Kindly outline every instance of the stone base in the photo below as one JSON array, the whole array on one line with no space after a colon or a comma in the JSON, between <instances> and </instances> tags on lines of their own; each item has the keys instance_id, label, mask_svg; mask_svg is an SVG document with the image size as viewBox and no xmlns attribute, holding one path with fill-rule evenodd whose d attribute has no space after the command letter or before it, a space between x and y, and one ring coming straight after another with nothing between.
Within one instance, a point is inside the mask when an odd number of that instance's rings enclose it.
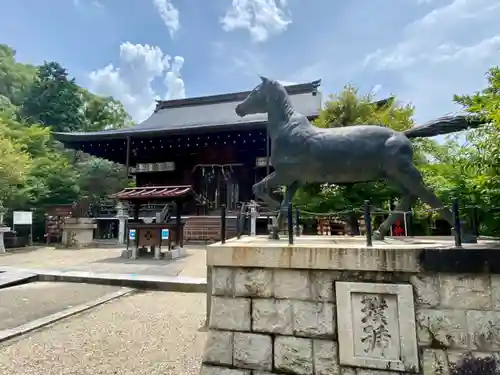
<instances>
[{"instance_id":1,"label":"stone base","mask_svg":"<svg viewBox=\"0 0 500 375\"><path fill-rule=\"evenodd\" d=\"M167 260L173 260L187 256L187 250L183 247L184 248L179 248L173 249L169 251L163 253L163 258Z\"/></svg>"},{"instance_id":2,"label":"stone base","mask_svg":"<svg viewBox=\"0 0 500 375\"><path fill-rule=\"evenodd\" d=\"M173 260L187 256L187 252L186 248L182 247L184 248L178 248L167 251L160 253L160 259L169 260ZM121 256L123 258L129 258L129 259L133 257L133 253L132 249L126 249L122 251Z\"/></svg>"},{"instance_id":3,"label":"stone base","mask_svg":"<svg viewBox=\"0 0 500 375\"><path fill-rule=\"evenodd\" d=\"M5 253L6 251L4 241L4 235L6 232L10 232L11 228L9 227L4 226L0 226L0 253Z\"/></svg>"},{"instance_id":4,"label":"stone base","mask_svg":"<svg viewBox=\"0 0 500 375\"><path fill-rule=\"evenodd\" d=\"M500 251L493 242L483 242L465 249L452 249L452 238L389 238L385 241L374 241L374 247L367 248L362 237L301 236L289 247L287 240L271 241L262 236L228 240L225 244L215 244L207 247L207 265L210 269L209 287L211 291L209 329L200 375L251 375L277 374L366 375L393 375L398 374L450 375L452 366L469 353L477 357L490 357L500 362L500 274L483 272L492 265L483 264L483 271L453 272L425 271L422 266L425 259L435 253L453 256L457 253L488 253L489 259L500 258Z\"/></svg>"},{"instance_id":5,"label":"stone base","mask_svg":"<svg viewBox=\"0 0 500 375\"><path fill-rule=\"evenodd\" d=\"M74 248L87 247L92 245L94 238L94 231L97 227L96 220L89 218L67 218L62 227L62 245L67 248Z\"/></svg>"}]
</instances>

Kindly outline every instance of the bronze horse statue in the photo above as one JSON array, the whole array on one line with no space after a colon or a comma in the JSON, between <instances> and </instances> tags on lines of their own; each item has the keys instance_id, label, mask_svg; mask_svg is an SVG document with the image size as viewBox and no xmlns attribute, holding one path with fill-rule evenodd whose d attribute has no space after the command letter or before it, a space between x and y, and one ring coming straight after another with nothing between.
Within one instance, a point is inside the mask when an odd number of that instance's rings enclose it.
<instances>
[{"instance_id":1,"label":"bronze horse statue","mask_svg":"<svg viewBox=\"0 0 500 375\"><path fill-rule=\"evenodd\" d=\"M237 105L235 109L236 114L241 117L251 114L268 113L267 128L271 142L270 163L275 170L252 187L254 195L279 211L275 225L271 227L270 237L278 239L288 205L292 200L295 193L302 184L315 182L338 184L384 180L399 190L402 196L394 211L408 211L417 197L438 211L453 226L453 215L425 184L421 174L413 162L413 148L410 139L451 133L470 128L478 127L485 122L477 117L461 115L442 117L425 125L398 132L386 127L374 125L360 125L336 128L319 128L311 124L307 118L293 109L286 90L279 82L261 76L261 83L253 89L246 99ZM375 239L383 239L385 235L398 216L397 212L390 215L374 233ZM282 185L286 187L284 199L280 202L273 200L270 194L271 190ZM473 235L466 235L464 241L475 242Z\"/></svg>"}]
</instances>

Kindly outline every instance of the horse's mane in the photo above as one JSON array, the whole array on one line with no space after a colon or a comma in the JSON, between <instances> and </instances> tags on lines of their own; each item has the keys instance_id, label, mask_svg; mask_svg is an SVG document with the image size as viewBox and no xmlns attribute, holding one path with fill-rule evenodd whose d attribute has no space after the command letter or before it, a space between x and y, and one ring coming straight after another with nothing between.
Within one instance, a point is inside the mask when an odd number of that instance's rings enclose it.
<instances>
[{"instance_id":1,"label":"horse's mane","mask_svg":"<svg viewBox=\"0 0 500 375\"><path fill-rule=\"evenodd\" d=\"M279 81L275 80L268 80L268 84L272 86L275 90L269 91L273 94L277 94L269 100L279 104L284 110L289 112L290 117L294 111L292 104L289 97L288 93L283 85Z\"/></svg>"}]
</instances>

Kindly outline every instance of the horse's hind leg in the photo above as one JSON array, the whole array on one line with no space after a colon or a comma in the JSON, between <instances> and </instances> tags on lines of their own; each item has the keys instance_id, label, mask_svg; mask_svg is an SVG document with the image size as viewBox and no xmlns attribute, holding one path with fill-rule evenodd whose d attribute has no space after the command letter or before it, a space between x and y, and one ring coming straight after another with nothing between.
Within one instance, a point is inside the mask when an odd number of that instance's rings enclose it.
<instances>
[{"instance_id":1,"label":"horse's hind leg","mask_svg":"<svg viewBox=\"0 0 500 375\"><path fill-rule=\"evenodd\" d=\"M444 219L448 221L451 227L454 227L454 223L453 216L450 210L446 208L440 200L425 184L421 174L412 162L406 160L403 165L399 165L391 174L392 178L397 180L401 184L409 191L411 195L418 197L433 208L437 210ZM468 242L473 243L477 242L476 238L470 234L463 236L464 242Z\"/></svg>"},{"instance_id":2,"label":"horse's hind leg","mask_svg":"<svg viewBox=\"0 0 500 375\"><path fill-rule=\"evenodd\" d=\"M299 181L295 181L290 184L286 186L284 198L281 203L279 212L275 223L271 229L269 235L269 239L279 239L279 232L282 227L288 212L288 206L291 202L300 185Z\"/></svg>"},{"instance_id":3,"label":"horse's hind leg","mask_svg":"<svg viewBox=\"0 0 500 375\"><path fill-rule=\"evenodd\" d=\"M257 183L253 185L252 190L256 198L260 198L268 205L270 209L276 209L280 207L280 202L272 198L270 194L271 191L274 187L278 186L282 183L277 179L276 172L272 172L272 173L265 177Z\"/></svg>"},{"instance_id":4,"label":"horse's hind leg","mask_svg":"<svg viewBox=\"0 0 500 375\"><path fill-rule=\"evenodd\" d=\"M406 188L400 187L399 189L402 195L396 206L394 210L395 212L390 213L388 217L379 227L374 233L373 237L377 240L383 240L390 228L395 222L397 218L401 215L401 211L405 212L409 211L416 199Z\"/></svg>"}]
</instances>

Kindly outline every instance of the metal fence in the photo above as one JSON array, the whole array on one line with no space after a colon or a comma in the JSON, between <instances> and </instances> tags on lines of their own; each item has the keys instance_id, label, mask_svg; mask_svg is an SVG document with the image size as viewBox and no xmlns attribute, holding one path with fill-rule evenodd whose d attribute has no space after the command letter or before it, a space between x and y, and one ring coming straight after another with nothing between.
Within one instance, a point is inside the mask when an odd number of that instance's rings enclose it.
<instances>
[{"instance_id":1,"label":"metal fence","mask_svg":"<svg viewBox=\"0 0 500 375\"><path fill-rule=\"evenodd\" d=\"M412 211L383 210L372 207L370 201L366 200L361 208L326 213L322 212L311 212L306 210L302 210L297 207L294 209L293 204L288 205L286 213L288 243L293 246L295 237L300 236L301 232L300 222L301 218L328 217L339 217L351 214L358 214L363 217L365 226L364 231L366 239L366 246L373 247L373 218L378 215L402 214L406 219L407 215L413 215ZM430 209L425 212L432 213L438 213L446 208L451 210L453 217L453 227L454 245L457 247L462 247L463 231L458 199L453 199L450 207L445 207L438 209ZM237 236L239 239L241 235L246 232L247 223L250 215L243 207L237 216ZM468 207L472 209L470 220L471 231L473 235L479 236L477 207ZM222 205L220 214L221 222L221 235L220 240L223 245L226 241L226 209Z\"/></svg>"}]
</instances>

